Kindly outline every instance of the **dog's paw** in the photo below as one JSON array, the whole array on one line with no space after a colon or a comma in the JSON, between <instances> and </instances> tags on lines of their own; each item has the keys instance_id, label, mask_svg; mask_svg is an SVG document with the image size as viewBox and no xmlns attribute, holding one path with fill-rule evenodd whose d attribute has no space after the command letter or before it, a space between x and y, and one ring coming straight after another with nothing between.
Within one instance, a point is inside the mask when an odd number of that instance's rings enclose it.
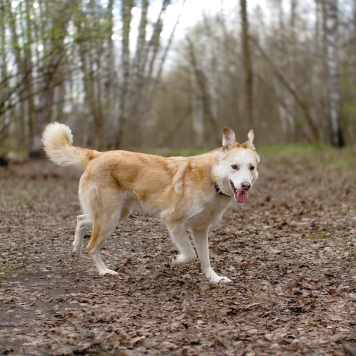
<instances>
[{"instance_id":1,"label":"dog's paw","mask_svg":"<svg viewBox=\"0 0 356 356\"><path fill-rule=\"evenodd\" d=\"M196 256L192 256L188 257L184 256L181 254L178 255L174 257L170 257L169 262L170 267L172 267L189 264L194 262L196 260Z\"/></svg>"},{"instance_id":2,"label":"dog's paw","mask_svg":"<svg viewBox=\"0 0 356 356\"><path fill-rule=\"evenodd\" d=\"M215 276L208 277L209 281L213 283L228 283L232 282L229 278L225 277L221 277L217 275Z\"/></svg>"},{"instance_id":3,"label":"dog's paw","mask_svg":"<svg viewBox=\"0 0 356 356\"><path fill-rule=\"evenodd\" d=\"M71 253L72 257L79 257L80 259L81 255L81 249L77 247L74 247Z\"/></svg>"},{"instance_id":4,"label":"dog's paw","mask_svg":"<svg viewBox=\"0 0 356 356\"><path fill-rule=\"evenodd\" d=\"M100 276L114 276L118 275L118 272L117 272L113 270L108 269L104 270L100 272L99 273Z\"/></svg>"},{"instance_id":5,"label":"dog's paw","mask_svg":"<svg viewBox=\"0 0 356 356\"><path fill-rule=\"evenodd\" d=\"M219 280L216 282L214 283L229 283L233 281L231 280L227 277L219 277Z\"/></svg>"}]
</instances>

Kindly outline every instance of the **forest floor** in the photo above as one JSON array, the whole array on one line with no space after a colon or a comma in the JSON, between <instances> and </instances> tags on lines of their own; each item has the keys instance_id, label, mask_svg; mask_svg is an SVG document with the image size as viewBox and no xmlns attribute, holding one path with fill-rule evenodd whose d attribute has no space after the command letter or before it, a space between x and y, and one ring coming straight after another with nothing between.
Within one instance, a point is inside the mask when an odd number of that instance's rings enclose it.
<instances>
[{"instance_id":1,"label":"forest floor","mask_svg":"<svg viewBox=\"0 0 356 356\"><path fill-rule=\"evenodd\" d=\"M213 269L233 280L230 284L209 284L201 272L198 263L172 269L166 265L175 250L165 227L160 221L145 214L134 214L118 226L114 235L104 246L103 257L109 268L119 270L119 277L100 278L85 252L80 260L71 256L76 217L80 212L77 189L80 172L70 168L57 167L46 161L36 161L0 169L0 354L17 355L249 355L345 355L344 344L356 350L356 271L355 254L356 232L356 170L355 149L337 151L329 149L310 153L271 155L263 156L259 168L260 178L251 192L247 204L234 203L218 225L210 231L210 247Z\"/></svg>"}]
</instances>

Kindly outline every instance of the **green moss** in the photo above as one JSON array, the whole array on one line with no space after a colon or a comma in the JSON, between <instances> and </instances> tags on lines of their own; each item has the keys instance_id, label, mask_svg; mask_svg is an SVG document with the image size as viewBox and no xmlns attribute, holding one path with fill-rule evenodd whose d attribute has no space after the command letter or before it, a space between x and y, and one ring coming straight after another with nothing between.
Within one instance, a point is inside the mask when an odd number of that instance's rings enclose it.
<instances>
[{"instance_id":1,"label":"green moss","mask_svg":"<svg viewBox=\"0 0 356 356\"><path fill-rule=\"evenodd\" d=\"M330 236L330 234L326 233L321 233L318 235L322 238L326 238Z\"/></svg>"},{"instance_id":2,"label":"green moss","mask_svg":"<svg viewBox=\"0 0 356 356\"><path fill-rule=\"evenodd\" d=\"M9 278L11 273L17 273L18 271L14 269L9 265L0 265L0 279L2 279Z\"/></svg>"}]
</instances>

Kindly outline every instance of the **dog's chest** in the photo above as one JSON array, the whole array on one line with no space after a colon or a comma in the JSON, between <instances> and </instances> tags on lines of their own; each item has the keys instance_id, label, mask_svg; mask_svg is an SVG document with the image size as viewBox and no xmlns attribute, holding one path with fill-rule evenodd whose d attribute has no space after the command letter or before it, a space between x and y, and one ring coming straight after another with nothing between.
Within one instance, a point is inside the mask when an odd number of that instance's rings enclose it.
<instances>
[{"instance_id":1,"label":"dog's chest","mask_svg":"<svg viewBox=\"0 0 356 356\"><path fill-rule=\"evenodd\" d=\"M202 225L209 225L213 223L221 218L223 214L230 205L232 200L228 199L218 196L219 197L214 197L203 202L201 202L201 206L197 207L196 212L192 211L192 213L187 222L193 225L197 224Z\"/></svg>"}]
</instances>

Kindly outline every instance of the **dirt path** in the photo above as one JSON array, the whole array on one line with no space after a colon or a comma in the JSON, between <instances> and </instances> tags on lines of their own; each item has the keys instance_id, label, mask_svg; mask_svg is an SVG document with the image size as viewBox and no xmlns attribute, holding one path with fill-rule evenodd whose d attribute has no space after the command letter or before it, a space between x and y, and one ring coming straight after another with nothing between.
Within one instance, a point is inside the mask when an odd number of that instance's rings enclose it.
<instances>
[{"instance_id":1,"label":"dirt path","mask_svg":"<svg viewBox=\"0 0 356 356\"><path fill-rule=\"evenodd\" d=\"M108 266L119 271L119 278L100 278L84 252L81 259L70 257L76 217L80 212L77 194L79 172L69 169L62 169L45 162L35 162L27 165L0 169L0 353L11 355L141 355L146 354L199 355L345 355L344 341L356 348L356 266L355 262L356 222L356 188L354 152L342 160L335 160L335 153L315 153L312 157L300 156L289 159L266 158L261 164L259 181L245 205L234 204L220 223L210 233L211 262L216 271L232 279L233 283L226 285L212 285L207 283L197 264L173 269L166 266L169 256L175 252L165 227L157 220L143 214L135 214L118 227L113 237L104 247L103 256Z\"/></svg>"}]
</instances>

